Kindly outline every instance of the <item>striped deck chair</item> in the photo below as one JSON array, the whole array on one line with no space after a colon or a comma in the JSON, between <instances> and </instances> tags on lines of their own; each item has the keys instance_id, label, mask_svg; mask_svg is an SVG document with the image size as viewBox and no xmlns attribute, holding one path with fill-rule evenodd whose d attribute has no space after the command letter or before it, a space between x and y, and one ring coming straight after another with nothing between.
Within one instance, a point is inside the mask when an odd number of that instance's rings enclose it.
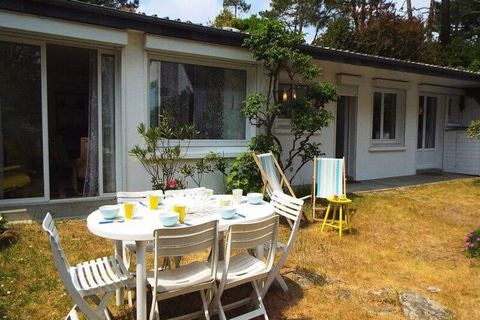
<instances>
[{"instance_id":1,"label":"striped deck chair","mask_svg":"<svg viewBox=\"0 0 480 320\"><path fill-rule=\"evenodd\" d=\"M279 191L284 192L284 187L289 192L291 196L296 197L293 190L290 185L286 177L272 152L262 154L258 154L253 153L253 156L258 167L260 171L263 183L263 194L267 193L271 197L274 191Z\"/></svg>"},{"instance_id":2,"label":"striped deck chair","mask_svg":"<svg viewBox=\"0 0 480 320\"><path fill-rule=\"evenodd\" d=\"M322 208L317 207L316 199L321 198L325 199L332 196L346 194L346 186L345 163L344 158L340 159L330 158L321 158L315 157L314 160L313 183L312 194L312 202L313 218L315 219L315 212Z\"/></svg>"}]
</instances>

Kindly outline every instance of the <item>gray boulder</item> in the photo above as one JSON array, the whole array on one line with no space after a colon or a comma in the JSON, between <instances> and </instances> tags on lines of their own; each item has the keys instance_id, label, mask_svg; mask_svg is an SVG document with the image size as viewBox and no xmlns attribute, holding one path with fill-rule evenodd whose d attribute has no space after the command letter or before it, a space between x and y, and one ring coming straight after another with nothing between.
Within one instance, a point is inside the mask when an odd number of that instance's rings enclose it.
<instances>
[{"instance_id":1,"label":"gray boulder","mask_svg":"<svg viewBox=\"0 0 480 320\"><path fill-rule=\"evenodd\" d=\"M411 292L402 292L399 296L399 298L403 313L408 318L412 320L447 320L453 318L453 313L436 302L432 300L415 293Z\"/></svg>"}]
</instances>

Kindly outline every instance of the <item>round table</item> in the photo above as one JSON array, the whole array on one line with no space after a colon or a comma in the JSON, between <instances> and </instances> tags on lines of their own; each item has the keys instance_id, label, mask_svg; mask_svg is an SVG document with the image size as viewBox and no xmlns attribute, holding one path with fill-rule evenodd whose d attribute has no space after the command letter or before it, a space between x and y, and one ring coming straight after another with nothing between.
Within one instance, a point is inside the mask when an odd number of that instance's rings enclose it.
<instances>
[{"instance_id":1,"label":"round table","mask_svg":"<svg viewBox=\"0 0 480 320\"><path fill-rule=\"evenodd\" d=\"M136 249L136 279L137 293L136 297L137 301L137 320L146 320L146 263L145 259L147 242L153 239L153 232L157 229L164 228L160 222L159 216L167 210L161 206L159 210L149 210L144 203L138 203L135 208L134 219L121 221L124 215L123 208L121 208L119 217L112 223L103 224L99 222L105 221L98 210L90 213L87 219L87 228L95 235L115 241L115 251L117 255L123 256L122 241L128 240L135 241ZM271 204L266 202L257 205L253 205L243 202L235 207L238 215L231 219L223 219L215 211L213 206L205 206L196 214L196 208L191 208L192 213L186 215L185 222L190 225L194 225L211 220L219 219L219 231L226 231L231 224L254 222L274 215L274 208ZM121 293L117 292L117 304L119 304ZM184 224L178 224L173 227L188 227Z\"/></svg>"}]
</instances>

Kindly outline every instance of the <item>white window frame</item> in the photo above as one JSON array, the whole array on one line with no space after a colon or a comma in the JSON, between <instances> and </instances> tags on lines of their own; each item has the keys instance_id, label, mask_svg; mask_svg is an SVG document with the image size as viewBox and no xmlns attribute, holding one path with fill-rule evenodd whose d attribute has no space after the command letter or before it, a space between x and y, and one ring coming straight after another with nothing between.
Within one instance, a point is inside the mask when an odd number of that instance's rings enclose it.
<instances>
[{"instance_id":1,"label":"white window frame","mask_svg":"<svg viewBox=\"0 0 480 320\"><path fill-rule=\"evenodd\" d=\"M44 195L40 197L5 199L0 199L0 206L10 206L19 204L65 203L79 202L106 199L110 199L115 196L115 193L103 193L103 167L102 163L101 112L101 63L100 58L102 54L110 54L115 56L116 67L120 65L120 56L117 51L112 47L99 44L94 44L64 39L60 40L51 38L47 36L34 36L13 34L5 33L0 30L0 41L40 46L41 56L41 98L42 120L43 174ZM91 197L78 197L59 199L51 199L50 190L50 171L48 115L48 94L47 71L47 44L67 46L97 50L97 69L98 82L99 106L99 150L99 195ZM123 154L121 148L119 132L121 131L120 126L120 92L121 88L120 83L120 73L116 69L115 82L116 80L115 95L115 124L116 146L116 190L122 190L122 178L123 174L120 155Z\"/></svg>"},{"instance_id":2,"label":"white window frame","mask_svg":"<svg viewBox=\"0 0 480 320\"><path fill-rule=\"evenodd\" d=\"M371 115L370 138L372 146L381 146L383 145L387 147L396 146L404 146L405 137L405 126L406 104L406 95L405 91L401 90L382 88L373 88L372 92ZM375 139L372 137L374 122L373 116L374 110L374 97L375 93L379 93L382 95L381 104L380 131L380 137L383 137L384 113L384 94L396 94L395 134L395 139L385 139L383 138Z\"/></svg>"},{"instance_id":3,"label":"white window frame","mask_svg":"<svg viewBox=\"0 0 480 320\"><path fill-rule=\"evenodd\" d=\"M250 64L230 61L226 61L222 59L215 60L191 56L175 56L154 52L149 52L147 56L148 57L146 65L147 70L146 74L147 114L147 123L150 123L150 106L148 102L149 86L148 84L150 61L160 61L184 64L190 64L211 67L224 68L242 70L246 72L246 96L255 91L256 81L256 72L255 67ZM210 151L223 153L227 156L235 156L247 150L247 141L254 136L256 132L255 127L250 124L245 118L245 139L234 140L230 139L191 139L187 158L197 158L205 156ZM182 146L186 146L188 143L181 143Z\"/></svg>"}]
</instances>

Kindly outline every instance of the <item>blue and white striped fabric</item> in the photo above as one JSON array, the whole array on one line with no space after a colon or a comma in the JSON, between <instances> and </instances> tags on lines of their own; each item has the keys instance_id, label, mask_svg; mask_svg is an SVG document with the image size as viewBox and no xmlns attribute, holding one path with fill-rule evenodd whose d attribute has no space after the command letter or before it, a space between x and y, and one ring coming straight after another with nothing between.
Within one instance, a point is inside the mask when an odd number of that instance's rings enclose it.
<instances>
[{"instance_id":1,"label":"blue and white striped fabric","mask_svg":"<svg viewBox=\"0 0 480 320\"><path fill-rule=\"evenodd\" d=\"M316 197L321 198L325 198L330 197L336 195L340 195L344 193L343 186L344 188L343 179L343 165L344 161L343 159L325 158L317 158L316 178Z\"/></svg>"},{"instance_id":2,"label":"blue and white striped fabric","mask_svg":"<svg viewBox=\"0 0 480 320\"><path fill-rule=\"evenodd\" d=\"M280 175L274 162L273 153L267 153L265 154L259 154L258 156L262 169L265 173L268 180L267 191L270 195L275 191L283 191L280 182Z\"/></svg>"}]
</instances>

